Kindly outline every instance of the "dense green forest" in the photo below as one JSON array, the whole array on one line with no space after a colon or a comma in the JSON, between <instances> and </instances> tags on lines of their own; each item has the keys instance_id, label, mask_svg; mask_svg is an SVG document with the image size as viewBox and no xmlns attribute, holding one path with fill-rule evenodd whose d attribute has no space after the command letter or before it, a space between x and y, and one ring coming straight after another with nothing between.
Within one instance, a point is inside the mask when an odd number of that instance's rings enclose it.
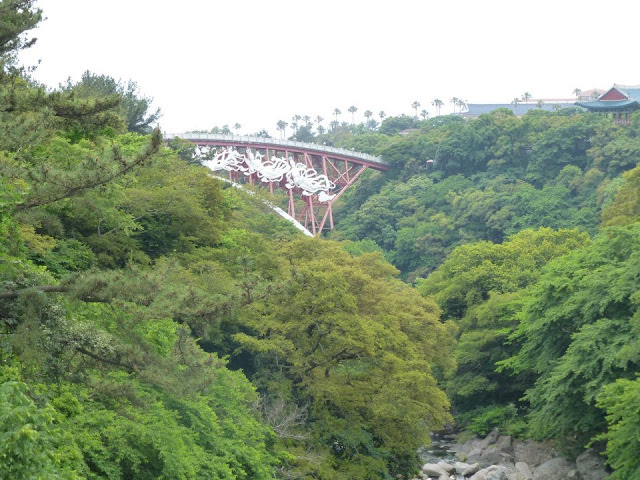
<instances>
[{"instance_id":1,"label":"dense green forest","mask_svg":"<svg viewBox=\"0 0 640 480\"><path fill-rule=\"evenodd\" d=\"M423 120L403 115L361 125L333 124L329 131L300 128L294 137L380 155L394 167L391 172L367 174L338 204L336 229L323 239L307 239L270 212L259 200L213 179L180 141L164 145L159 131L151 129L160 116L134 84L90 72L53 90L37 83L17 62L17 53L34 43L28 32L41 21L42 13L26 0L0 1L0 477L15 479L265 479L269 478L384 479L413 474L418 466L417 449L429 441L429 433L455 423L481 435L496 426L513 435L558 441L570 455L590 444L604 452L617 480L640 477L639 449L640 365L640 116L629 126L615 126L610 119L569 109L556 112L532 112L521 118L502 110L469 122L452 115Z\"/></svg>"},{"instance_id":2,"label":"dense green forest","mask_svg":"<svg viewBox=\"0 0 640 480\"><path fill-rule=\"evenodd\" d=\"M534 111L520 118L502 109L469 122L456 117L430 119L388 118L375 133L362 127L337 130L319 137L326 141L380 155L395 167L390 173L371 175L345 196L333 238L351 240L350 251L381 251L425 297L435 299L441 310L441 321L456 323L455 371L438 378L452 402L452 410L458 422L477 434L487 434L495 425L512 435L555 440L569 456L588 445L605 450L616 479L640 478L637 430L639 426L637 414L640 358L640 222L640 116L634 116L631 126L617 126L608 118L570 108L553 113Z\"/></svg>"}]
</instances>

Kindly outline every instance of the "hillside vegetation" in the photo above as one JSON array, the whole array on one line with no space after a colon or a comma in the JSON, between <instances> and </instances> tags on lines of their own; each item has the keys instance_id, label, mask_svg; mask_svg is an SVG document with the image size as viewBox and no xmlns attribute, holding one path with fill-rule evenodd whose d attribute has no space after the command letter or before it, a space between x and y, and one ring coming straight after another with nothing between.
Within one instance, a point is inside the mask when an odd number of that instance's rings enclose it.
<instances>
[{"instance_id":1,"label":"hillside vegetation","mask_svg":"<svg viewBox=\"0 0 640 480\"><path fill-rule=\"evenodd\" d=\"M640 475L633 451L639 445L631 432L639 423L631 411L637 400L640 346L638 339L640 268L640 116L634 115L631 126L616 126L609 118L567 109L552 113L534 111L520 118L503 109L470 121L449 117L413 122L414 130L405 135L385 135L360 129L344 129L325 136L337 145L354 146L381 156L395 167L389 174L372 174L344 197L334 238L352 240L351 251L381 251L426 298L434 298L442 310L441 321L452 321L458 326L454 373L441 377L457 420L478 434L487 434L495 425L515 435L556 440L569 455L589 445L606 450L615 478L626 479Z\"/></svg>"},{"instance_id":2,"label":"hillside vegetation","mask_svg":"<svg viewBox=\"0 0 640 480\"><path fill-rule=\"evenodd\" d=\"M502 110L469 122L452 115L422 121L406 116L386 118L381 125L335 125L321 136L305 129L306 139L380 155L394 167L390 172L367 174L336 206L337 228L328 238L308 239L266 209L259 199L230 188L193 160L189 146L176 141L165 147L159 131L151 128L159 115L133 83L86 71L81 80L48 90L16 64L16 52L33 44L27 34L42 18L32 1L0 1L0 361L0 479L384 479L409 477L418 467L417 449L429 441L429 433L456 422L481 435L496 426L513 435L554 440L570 454L591 444L605 453L616 479L638 478L640 323L640 116L628 127L615 126L608 118L574 111L532 112L520 119Z\"/></svg>"},{"instance_id":3,"label":"hillside vegetation","mask_svg":"<svg viewBox=\"0 0 640 480\"><path fill-rule=\"evenodd\" d=\"M32 43L19 37L41 19L29 2L1 2L2 19L16 28L2 31L0 89L0 478L15 479L161 479L382 478L415 470L418 447L428 441L429 431L450 423L449 402L434 375L453 369L454 324L441 322L435 300L421 297L378 252L353 257L335 242L304 238L254 199L209 176L208 170L192 161L189 149L177 142L174 149L164 147L159 131L148 127L159 112L148 112L149 101L128 84L88 72L79 81L51 91L33 81L15 62L15 51Z\"/></svg>"}]
</instances>

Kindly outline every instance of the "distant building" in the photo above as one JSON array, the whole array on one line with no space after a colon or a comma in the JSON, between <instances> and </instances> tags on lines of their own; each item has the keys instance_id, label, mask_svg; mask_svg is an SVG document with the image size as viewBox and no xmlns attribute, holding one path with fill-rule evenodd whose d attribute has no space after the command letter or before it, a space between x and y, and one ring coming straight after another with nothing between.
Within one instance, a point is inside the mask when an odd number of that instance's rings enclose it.
<instances>
[{"instance_id":1,"label":"distant building","mask_svg":"<svg viewBox=\"0 0 640 480\"><path fill-rule=\"evenodd\" d=\"M483 114L486 114L501 108L511 110L517 116L521 116L532 110L555 111L560 109L574 106L574 100L560 99L554 102L553 99L545 101L541 100L534 103L530 102L519 103L516 105L512 103L504 104L467 104L467 110L459 114L465 118L475 118Z\"/></svg>"},{"instance_id":2,"label":"distant building","mask_svg":"<svg viewBox=\"0 0 640 480\"><path fill-rule=\"evenodd\" d=\"M412 133L420 131L420 129L418 128L407 128L409 129L405 129L399 132L400 135L408 135Z\"/></svg>"},{"instance_id":3,"label":"distant building","mask_svg":"<svg viewBox=\"0 0 640 480\"><path fill-rule=\"evenodd\" d=\"M614 86L598 98L592 101L576 102L576 105L593 112L603 113L612 115L616 124L621 124L630 125L630 114L640 108L640 85L628 86L614 84Z\"/></svg>"},{"instance_id":4,"label":"distant building","mask_svg":"<svg viewBox=\"0 0 640 480\"><path fill-rule=\"evenodd\" d=\"M595 88L593 89L586 90L584 91L580 91L577 98L578 101L591 101L595 100L603 94L605 93L605 90Z\"/></svg>"}]
</instances>

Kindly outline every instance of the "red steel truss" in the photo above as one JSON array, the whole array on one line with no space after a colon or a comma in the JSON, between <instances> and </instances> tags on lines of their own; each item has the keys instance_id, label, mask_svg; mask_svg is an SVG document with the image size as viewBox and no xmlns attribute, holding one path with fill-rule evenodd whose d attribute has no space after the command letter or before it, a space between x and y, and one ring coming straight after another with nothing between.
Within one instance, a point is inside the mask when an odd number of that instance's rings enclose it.
<instances>
[{"instance_id":1,"label":"red steel truss","mask_svg":"<svg viewBox=\"0 0 640 480\"><path fill-rule=\"evenodd\" d=\"M240 153L249 148L263 154L265 159L275 155L286 158L292 157L296 161L325 175L337 186L329 193L336 196L327 201L321 202L316 194L307 196L298 188L292 189L285 187L286 178L277 183L269 182L269 188L272 194L275 186L288 191L288 213L314 235L318 235L326 228L333 230L334 224L332 206L340 197L360 176L368 168L385 171L390 169L387 163L376 157L318 145L298 142L275 141L271 144L268 139L252 137L243 137L233 136L233 138L211 138L216 136L212 135L207 138L193 138L186 134L180 138L194 142L197 146L220 147L234 146ZM229 172L229 179L238 183L262 184L255 173L247 176L239 172Z\"/></svg>"}]
</instances>

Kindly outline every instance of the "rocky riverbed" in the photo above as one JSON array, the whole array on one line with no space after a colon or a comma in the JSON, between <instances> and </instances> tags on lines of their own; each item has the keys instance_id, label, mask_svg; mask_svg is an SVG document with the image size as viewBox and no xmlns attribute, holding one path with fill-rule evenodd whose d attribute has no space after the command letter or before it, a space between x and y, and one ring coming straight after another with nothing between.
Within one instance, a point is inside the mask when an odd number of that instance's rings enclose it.
<instances>
[{"instance_id":1,"label":"rocky riverbed","mask_svg":"<svg viewBox=\"0 0 640 480\"><path fill-rule=\"evenodd\" d=\"M562 456L549 444L528 440L520 441L506 435L501 435L497 429L484 438L475 437L463 443L457 443L453 437L446 434L433 436L432 444L419 452L424 463L421 473L411 480L589 480L605 480L608 476L603 457L592 450L588 449L572 461Z\"/></svg>"}]
</instances>

